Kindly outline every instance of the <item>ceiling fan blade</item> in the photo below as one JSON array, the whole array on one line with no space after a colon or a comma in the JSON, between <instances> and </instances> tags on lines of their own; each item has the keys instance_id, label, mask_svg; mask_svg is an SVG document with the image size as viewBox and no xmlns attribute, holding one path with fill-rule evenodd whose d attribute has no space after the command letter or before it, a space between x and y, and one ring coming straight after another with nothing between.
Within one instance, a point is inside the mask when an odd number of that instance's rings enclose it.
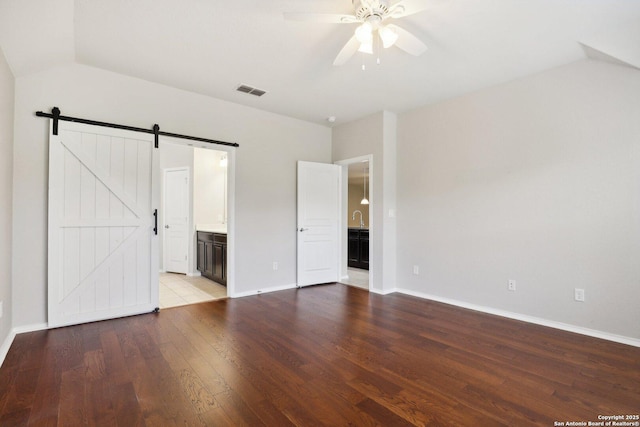
<instances>
[{"instance_id":1,"label":"ceiling fan blade","mask_svg":"<svg viewBox=\"0 0 640 427\"><path fill-rule=\"evenodd\" d=\"M432 6L434 0L401 0L395 4L391 7L390 16L394 18L399 18L415 14L423 11Z\"/></svg>"},{"instance_id":2,"label":"ceiling fan blade","mask_svg":"<svg viewBox=\"0 0 640 427\"><path fill-rule=\"evenodd\" d=\"M415 36L407 31L396 25L390 24L386 28L390 28L398 34L398 38L396 42L395 41L395 46L407 52L412 55L417 56L421 55L427 50L427 46L420 40Z\"/></svg>"},{"instance_id":3,"label":"ceiling fan blade","mask_svg":"<svg viewBox=\"0 0 640 427\"><path fill-rule=\"evenodd\" d=\"M348 61L356 52L360 46L360 43L354 34L344 46L335 59L333 63L334 66L338 66L342 65Z\"/></svg>"},{"instance_id":4,"label":"ceiling fan blade","mask_svg":"<svg viewBox=\"0 0 640 427\"><path fill-rule=\"evenodd\" d=\"M289 13L285 12L283 15L285 20L294 21L316 22L323 23L351 23L358 22L358 20L354 15L336 14L329 14L307 13Z\"/></svg>"}]
</instances>

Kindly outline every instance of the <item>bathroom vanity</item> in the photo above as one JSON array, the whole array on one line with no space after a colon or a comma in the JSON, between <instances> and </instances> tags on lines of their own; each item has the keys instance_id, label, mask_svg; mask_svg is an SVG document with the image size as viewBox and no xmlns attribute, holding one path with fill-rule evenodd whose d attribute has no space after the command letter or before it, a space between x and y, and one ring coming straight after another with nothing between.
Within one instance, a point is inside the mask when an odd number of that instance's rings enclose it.
<instances>
[{"instance_id":1,"label":"bathroom vanity","mask_svg":"<svg viewBox=\"0 0 640 427\"><path fill-rule=\"evenodd\" d=\"M368 270L369 268L369 230L364 228L350 228L348 230L348 266Z\"/></svg>"},{"instance_id":2,"label":"bathroom vanity","mask_svg":"<svg viewBox=\"0 0 640 427\"><path fill-rule=\"evenodd\" d=\"M222 285L226 286L227 276L227 233L197 230L197 270L201 272L202 276L206 277Z\"/></svg>"}]
</instances>

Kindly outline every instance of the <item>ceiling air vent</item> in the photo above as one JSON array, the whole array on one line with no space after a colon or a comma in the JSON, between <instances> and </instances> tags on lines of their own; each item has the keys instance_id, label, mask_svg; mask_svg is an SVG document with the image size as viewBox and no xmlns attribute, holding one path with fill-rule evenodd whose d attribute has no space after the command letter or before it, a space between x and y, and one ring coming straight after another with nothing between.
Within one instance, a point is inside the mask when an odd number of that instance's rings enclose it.
<instances>
[{"instance_id":1,"label":"ceiling air vent","mask_svg":"<svg viewBox=\"0 0 640 427\"><path fill-rule=\"evenodd\" d=\"M249 94L260 97L266 93L266 91L259 89L246 85L241 85L237 87L237 91Z\"/></svg>"}]
</instances>

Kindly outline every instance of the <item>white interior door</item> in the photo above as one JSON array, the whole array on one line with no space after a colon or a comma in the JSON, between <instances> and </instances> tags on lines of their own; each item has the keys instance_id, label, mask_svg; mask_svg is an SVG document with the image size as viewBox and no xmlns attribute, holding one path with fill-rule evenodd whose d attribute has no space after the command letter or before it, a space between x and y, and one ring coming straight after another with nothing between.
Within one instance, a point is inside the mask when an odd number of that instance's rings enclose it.
<instances>
[{"instance_id":1,"label":"white interior door","mask_svg":"<svg viewBox=\"0 0 640 427\"><path fill-rule=\"evenodd\" d=\"M188 251L188 227L189 205L189 170L185 168L177 169L164 169L164 243L163 247L164 259L164 267L165 271L185 274L187 273Z\"/></svg>"},{"instance_id":2,"label":"white interior door","mask_svg":"<svg viewBox=\"0 0 640 427\"><path fill-rule=\"evenodd\" d=\"M48 319L50 327L62 326L149 312L158 307L158 239L155 232L154 210L159 199L153 173L157 170L157 150L153 148L153 135L103 127L60 121L58 136L50 134L49 161L49 230L48 253Z\"/></svg>"},{"instance_id":3,"label":"white interior door","mask_svg":"<svg viewBox=\"0 0 640 427\"><path fill-rule=\"evenodd\" d=\"M339 235L340 179L341 169L339 165L305 162L299 161L298 166L297 187L297 285L301 286L324 283L335 282L339 280Z\"/></svg>"}]
</instances>

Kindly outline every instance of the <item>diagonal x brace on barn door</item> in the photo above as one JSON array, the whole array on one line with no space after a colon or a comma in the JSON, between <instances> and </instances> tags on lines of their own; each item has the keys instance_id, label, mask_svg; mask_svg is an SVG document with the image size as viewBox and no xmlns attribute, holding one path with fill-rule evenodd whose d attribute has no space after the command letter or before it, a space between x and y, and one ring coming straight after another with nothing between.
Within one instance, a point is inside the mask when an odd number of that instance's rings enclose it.
<instances>
[{"instance_id":1,"label":"diagonal x brace on barn door","mask_svg":"<svg viewBox=\"0 0 640 427\"><path fill-rule=\"evenodd\" d=\"M73 156L98 180L109 189L110 193L114 195L118 200L138 218L140 219L145 216L141 211L136 201L127 195L123 190L112 183L112 180L107 172L97 165L95 159L91 159L82 152L79 142L73 139L61 139L60 142L65 149Z\"/></svg>"},{"instance_id":2,"label":"diagonal x brace on barn door","mask_svg":"<svg viewBox=\"0 0 640 427\"><path fill-rule=\"evenodd\" d=\"M128 236L122 241L118 245L108 256L99 263L90 274L83 278L66 294L58 294L59 302L63 302L66 300L72 300L83 292L96 281L96 278L99 277L108 269L113 265L115 261L121 258L126 250L132 248L143 234L148 231L143 228L138 228L137 230Z\"/></svg>"}]
</instances>

